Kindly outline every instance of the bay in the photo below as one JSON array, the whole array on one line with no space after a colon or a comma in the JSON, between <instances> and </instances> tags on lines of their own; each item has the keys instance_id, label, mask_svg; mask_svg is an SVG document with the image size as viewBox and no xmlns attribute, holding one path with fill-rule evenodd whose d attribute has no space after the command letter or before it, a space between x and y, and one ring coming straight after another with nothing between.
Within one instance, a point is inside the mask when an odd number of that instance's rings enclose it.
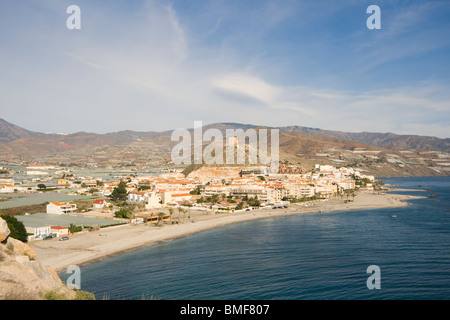
<instances>
[{"instance_id":1,"label":"bay","mask_svg":"<svg viewBox=\"0 0 450 320\"><path fill-rule=\"evenodd\" d=\"M387 183L397 185L407 190L400 193L425 196L436 195L438 197L409 200L409 206L398 208L327 212L280 217L225 226L172 241L165 242L113 257L81 267L81 289L95 293L97 299L115 299L134 300L141 299L184 300L365 300L373 299L408 300L430 299L447 300L450 296L450 179L446 177L382 179ZM369 276L366 269L373 264L379 267L381 288L369 290L366 283ZM68 275L63 273L59 275L64 282Z\"/></svg>"}]
</instances>

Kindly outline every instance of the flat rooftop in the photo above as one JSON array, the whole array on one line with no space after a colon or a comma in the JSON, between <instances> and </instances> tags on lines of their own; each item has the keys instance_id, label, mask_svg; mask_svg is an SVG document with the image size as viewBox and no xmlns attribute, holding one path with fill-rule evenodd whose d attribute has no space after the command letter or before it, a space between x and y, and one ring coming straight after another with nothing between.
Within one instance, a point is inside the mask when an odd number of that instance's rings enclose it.
<instances>
[{"instance_id":1,"label":"flat rooftop","mask_svg":"<svg viewBox=\"0 0 450 320\"><path fill-rule=\"evenodd\" d=\"M84 217L69 215L62 215L42 213L38 213L34 214L15 216L18 220L23 222L25 226L33 227L52 226L63 226L68 227L72 223L78 226L82 225L85 226L91 226L95 225L102 226L116 224L120 224L124 222L111 219L106 219L91 217Z\"/></svg>"}]
</instances>

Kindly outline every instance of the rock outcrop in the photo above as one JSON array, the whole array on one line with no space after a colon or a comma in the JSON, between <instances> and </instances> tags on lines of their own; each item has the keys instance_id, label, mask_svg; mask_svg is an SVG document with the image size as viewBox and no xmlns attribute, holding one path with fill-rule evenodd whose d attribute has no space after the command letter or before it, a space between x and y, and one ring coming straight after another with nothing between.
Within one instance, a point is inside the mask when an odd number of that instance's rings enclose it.
<instances>
[{"instance_id":1,"label":"rock outcrop","mask_svg":"<svg viewBox=\"0 0 450 320\"><path fill-rule=\"evenodd\" d=\"M80 292L83 293L83 298L94 298L90 294L79 291L70 290L60 279L56 273L49 267L44 265L36 260L36 255L27 244L15 239L8 237L10 231L4 220L0 218L0 237L4 237L3 243L0 243L0 300L34 300L57 299L68 300L80 298Z\"/></svg>"},{"instance_id":2,"label":"rock outcrop","mask_svg":"<svg viewBox=\"0 0 450 320\"><path fill-rule=\"evenodd\" d=\"M10 232L10 231L7 225L6 221L0 218L0 242L2 242L9 236Z\"/></svg>"},{"instance_id":3,"label":"rock outcrop","mask_svg":"<svg viewBox=\"0 0 450 320\"><path fill-rule=\"evenodd\" d=\"M227 179L232 178L236 178L240 177L240 173L244 167L235 167L229 166L231 167L211 166L204 166L188 174L188 177L191 178L197 179L203 182L211 179L212 178L223 178Z\"/></svg>"}]
</instances>

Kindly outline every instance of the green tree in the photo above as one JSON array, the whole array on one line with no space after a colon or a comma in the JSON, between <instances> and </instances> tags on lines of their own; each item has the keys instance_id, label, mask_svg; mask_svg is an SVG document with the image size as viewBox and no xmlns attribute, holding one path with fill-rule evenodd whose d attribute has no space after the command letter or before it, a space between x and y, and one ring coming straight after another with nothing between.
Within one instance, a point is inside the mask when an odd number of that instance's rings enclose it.
<instances>
[{"instance_id":1,"label":"green tree","mask_svg":"<svg viewBox=\"0 0 450 320\"><path fill-rule=\"evenodd\" d=\"M92 194L100 191L98 190L100 189L95 188L91 188L88 192Z\"/></svg>"},{"instance_id":2,"label":"green tree","mask_svg":"<svg viewBox=\"0 0 450 320\"><path fill-rule=\"evenodd\" d=\"M0 219L1 218L6 221L10 232L9 236L12 238L19 240L23 242L27 242L27 237L28 239L27 233L25 227L23 223L13 216L5 215L0 215Z\"/></svg>"},{"instance_id":3,"label":"green tree","mask_svg":"<svg viewBox=\"0 0 450 320\"><path fill-rule=\"evenodd\" d=\"M160 224L165 215L165 213L163 212L159 212L158 215L158 224Z\"/></svg>"},{"instance_id":4,"label":"green tree","mask_svg":"<svg viewBox=\"0 0 450 320\"><path fill-rule=\"evenodd\" d=\"M256 195L255 197L249 198L247 201L248 205L255 207L259 207L261 204L260 200L259 200Z\"/></svg>"},{"instance_id":5,"label":"green tree","mask_svg":"<svg viewBox=\"0 0 450 320\"><path fill-rule=\"evenodd\" d=\"M211 196L211 202L214 203L214 204L219 202L219 195L217 194L215 194Z\"/></svg>"},{"instance_id":6,"label":"green tree","mask_svg":"<svg viewBox=\"0 0 450 320\"><path fill-rule=\"evenodd\" d=\"M244 202L243 201L239 203L235 208L235 210L242 210L244 207Z\"/></svg>"},{"instance_id":7,"label":"green tree","mask_svg":"<svg viewBox=\"0 0 450 320\"><path fill-rule=\"evenodd\" d=\"M68 228L69 232L72 234L74 234L76 232L77 228L75 224L71 223Z\"/></svg>"},{"instance_id":8,"label":"green tree","mask_svg":"<svg viewBox=\"0 0 450 320\"><path fill-rule=\"evenodd\" d=\"M169 208L169 214L171 222L172 220L172 216L174 212L174 209L173 208Z\"/></svg>"},{"instance_id":9,"label":"green tree","mask_svg":"<svg viewBox=\"0 0 450 320\"><path fill-rule=\"evenodd\" d=\"M37 185L40 190L46 189L46 185L44 184L39 184Z\"/></svg>"},{"instance_id":10,"label":"green tree","mask_svg":"<svg viewBox=\"0 0 450 320\"><path fill-rule=\"evenodd\" d=\"M185 221L185 216L187 212L188 211L183 208L179 207L178 208L178 217L180 213L183 213L183 224Z\"/></svg>"},{"instance_id":11,"label":"green tree","mask_svg":"<svg viewBox=\"0 0 450 320\"><path fill-rule=\"evenodd\" d=\"M198 199L197 198L197 203L204 203L205 202L205 198L203 196L201 197Z\"/></svg>"},{"instance_id":12,"label":"green tree","mask_svg":"<svg viewBox=\"0 0 450 320\"><path fill-rule=\"evenodd\" d=\"M127 183L121 180L118 186L115 188L111 194L111 198L121 201L126 201L128 196L128 194L126 189Z\"/></svg>"},{"instance_id":13,"label":"green tree","mask_svg":"<svg viewBox=\"0 0 450 320\"><path fill-rule=\"evenodd\" d=\"M191 191L190 192L191 195L200 195L201 193L201 186L197 186L196 189L195 189Z\"/></svg>"},{"instance_id":14,"label":"green tree","mask_svg":"<svg viewBox=\"0 0 450 320\"><path fill-rule=\"evenodd\" d=\"M124 219L130 218L132 214L131 211L124 209L120 209L120 210L115 212L115 217L120 218L126 218Z\"/></svg>"}]
</instances>

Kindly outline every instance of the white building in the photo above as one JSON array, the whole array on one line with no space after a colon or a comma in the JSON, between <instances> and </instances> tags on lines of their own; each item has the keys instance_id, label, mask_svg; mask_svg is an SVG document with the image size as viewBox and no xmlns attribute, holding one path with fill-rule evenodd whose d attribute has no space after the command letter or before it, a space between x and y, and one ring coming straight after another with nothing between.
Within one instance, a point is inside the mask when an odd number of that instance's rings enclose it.
<instances>
[{"instance_id":1,"label":"white building","mask_svg":"<svg viewBox=\"0 0 450 320\"><path fill-rule=\"evenodd\" d=\"M263 202L272 202L276 201L279 197L277 189L273 189L262 186L247 185L243 186L232 186L230 195L237 197L243 197L247 196L249 198L257 197L257 199Z\"/></svg>"},{"instance_id":2,"label":"white building","mask_svg":"<svg viewBox=\"0 0 450 320\"><path fill-rule=\"evenodd\" d=\"M170 192L166 192L162 193L162 203L165 204L165 205L170 203L175 204L179 202L182 202L191 200L193 197L194 196L189 193L187 193L168 191Z\"/></svg>"},{"instance_id":3,"label":"white building","mask_svg":"<svg viewBox=\"0 0 450 320\"><path fill-rule=\"evenodd\" d=\"M77 209L76 204L63 203L57 202L50 202L47 206L46 208L47 214L68 214L73 212Z\"/></svg>"},{"instance_id":4,"label":"white building","mask_svg":"<svg viewBox=\"0 0 450 320\"><path fill-rule=\"evenodd\" d=\"M315 186L315 193L318 194L319 194L324 197L330 197L336 194L338 190L338 186L337 184L333 184L329 182L325 183L316 183Z\"/></svg>"},{"instance_id":5,"label":"white building","mask_svg":"<svg viewBox=\"0 0 450 320\"><path fill-rule=\"evenodd\" d=\"M342 190L355 189L355 181L353 180L341 180L343 181L338 181L337 183L340 189Z\"/></svg>"},{"instance_id":6,"label":"white building","mask_svg":"<svg viewBox=\"0 0 450 320\"><path fill-rule=\"evenodd\" d=\"M308 184L304 183L286 183L288 184L283 184L282 191L282 198L286 197L290 199L299 199L305 197L310 197L314 196L314 187Z\"/></svg>"},{"instance_id":7,"label":"white building","mask_svg":"<svg viewBox=\"0 0 450 320\"><path fill-rule=\"evenodd\" d=\"M52 234L56 234L57 237L65 236L69 235L69 231L68 227L58 226L51 226L50 230Z\"/></svg>"},{"instance_id":8,"label":"white building","mask_svg":"<svg viewBox=\"0 0 450 320\"><path fill-rule=\"evenodd\" d=\"M203 197L204 196L207 197L215 195L220 195L224 194L227 196L231 195L230 194L230 189L225 185L206 185L201 193Z\"/></svg>"},{"instance_id":9,"label":"white building","mask_svg":"<svg viewBox=\"0 0 450 320\"><path fill-rule=\"evenodd\" d=\"M144 204L145 205L145 209L149 209L158 208L162 207L162 203L163 203L161 194L154 191L131 191L130 193L129 191L127 202L130 203Z\"/></svg>"},{"instance_id":10,"label":"white building","mask_svg":"<svg viewBox=\"0 0 450 320\"><path fill-rule=\"evenodd\" d=\"M93 208L97 209L101 209L110 205L106 200L102 199L96 199L93 204Z\"/></svg>"},{"instance_id":11,"label":"white building","mask_svg":"<svg viewBox=\"0 0 450 320\"><path fill-rule=\"evenodd\" d=\"M14 179L10 178L1 178L0 181L0 187L5 186L12 185L16 184L14 182Z\"/></svg>"},{"instance_id":12,"label":"white building","mask_svg":"<svg viewBox=\"0 0 450 320\"><path fill-rule=\"evenodd\" d=\"M25 225L26 232L31 235L28 236L28 241L38 240L43 238L43 237L51 234L51 227L49 226L36 225L28 226L30 225Z\"/></svg>"}]
</instances>

